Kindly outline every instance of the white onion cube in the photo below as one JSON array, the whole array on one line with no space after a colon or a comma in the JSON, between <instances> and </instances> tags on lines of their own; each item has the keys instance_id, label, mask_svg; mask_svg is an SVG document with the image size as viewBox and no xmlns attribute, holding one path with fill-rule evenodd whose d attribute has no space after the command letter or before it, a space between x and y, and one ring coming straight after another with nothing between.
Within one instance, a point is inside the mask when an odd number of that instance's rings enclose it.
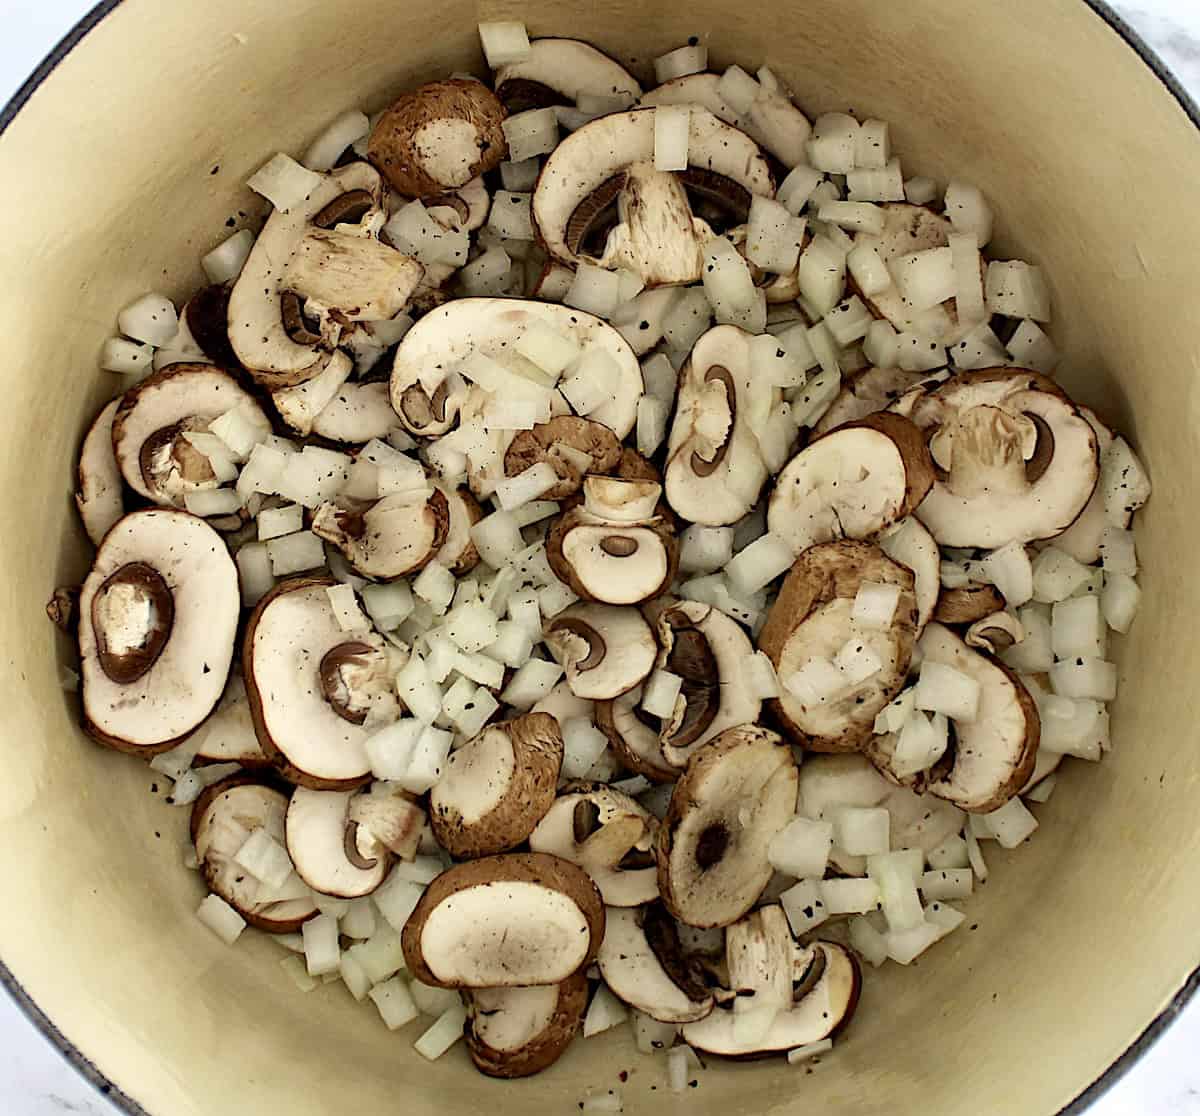
<instances>
[{"instance_id":1,"label":"white onion cube","mask_svg":"<svg viewBox=\"0 0 1200 1116\"><path fill-rule=\"evenodd\" d=\"M860 126L854 118L846 114L830 113L818 117L814 122L807 144L808 160L812 167L827 173L846 174L853 170Z\"/></svg>"},{"instance_id":2,"label":"white onion cube","mask_svg":"<svg viewBox=\"0 0 1200 1116\"><path fill-rule=\"evenodd\" d=\"M878 884L872 879L840 878L820 881L819 889L825 908L830 916L849 914L864 914L879 907L881 899Z\"/></svg>"},{"instance_id":3,"label":"white onion cube","mask_svg":"<svg viewBox=\"0 0 1200 1116\"><path fill-rule=\"evenodd\" d=\"M795 554L790 543L775 534L767 533L758 538L729 561L725 571L735 594L746 596L756 592L790 569L795 561Z\"/></svg>"},{"instance_id":4,"label":"white onion cube","mask_svg":"<svg viewBox=\"0 0 1200 1116\"><path fill-rule=\"evenodd\" d=\"M863 581L857 590L852 609L852 619L864 627L877 630L885 630L890 627L900 598L900 587L897 585Z\"/></svg>"},{"instance_id":5,"label":"white onion cube","mask_svg":"<svg viewBox=\"0 0 1200 1116\"><path fill-rule=\"evenodd\" d=\"M1039 322L1050 321L1050 295L1040 267L1020 261L991 261L988 266L985 281L985 302L989 312L1013 318L1029 318Z\"/></svg>"},{"instance_id":6,"label":"white onion cube","mask_svg":"<svg viewBox=\"0 0 1200 1116\"><path fill-rule=\"evenodd\" d=\"M1073 698L1088 698L1100 701L1110 701L1115 698L1117 689L1116 665L1098 658L1081 656L1067 661L1054 664L1049 671L1051 684L1055 694Z\"/></svg>"},{"instance_id":7,"label":"white onion cube","mask_svg":"<svg viewBox=\"0 0 1200 1116\"><path fill-rule=\"evenodd\" d=\"M834 842L840 849L852 855L871 856L888 852L890 845L890 814L883 808L841 807L832 812Z\"/></svg>"},{"instance_id":8,"label":"white onion cube","mask_svg":"<svg viewBox=\"0 0 1200 1116\"><path fill-rule=\"evenodd\" d=\"M396 1030L418 1017L419 1012L406 983L399 977L392 978L371 988L368 995L377 1008L381 1018L390 1032Z\"/></svg>"},{"instance_id":9,"label":"white onion cube","mask_svg":"<svg viewBox=\"0 0 1200 1116\"><path fill-rule=\"evenodd\" d=\"M321 175L307 169L285 154L279 153L274 156L247 180L247 186L269 200L277 210L286 211L304 200L322 185L324 180Z\"/></svg>"},{"instance_id":10,"label":"white onion cube","mask_svg":"<svg viewBox=\"0 0 1200 1116\"><path fill-rule=\"evenodd\" d=\"M782 893L779 899L794 935L799 936L809 932L826 921L829 916L824 904L820 889L820 881L816 879L803 879L795 885Z\"/></svg>"},{"instance_id":11,"label":"white onion cube","mask_svg":"<svg viewBox=\"0 0 1200 1116\"><path fill-rule=\"evenodd\" d=\"M660 84L691 74L704 72L708 66L708 48L702 44L689 44L657 57L654 61L654 65L656 82Z\"/></svg>"},{"instance_id":12,"label":"white onion cube","mask_svg":"<svg viewBox=\"0 0 1200 1116\"><path fill-rule=\"evenodd\" d=\"M825 873L833 841L834 828L832 822L811 820L798 816L773 837L768 848L768 860L777 871L798 879L821 878Z\"/></svg>"},{"instance_id":13,"label":"white onion cube","mask_svg":"<svg viewBox=\"0 0 1200 1116\"><path fill-rule=\"evenodd\" d=\"M942 713L951 718L966 723L973 723L977 714L981 687L977 680L945 664L927 660L922 663L916 687L916 705L918 709Z\"/></svg>"},{"instance_id":14,"label":"white onion cube","mask_svg":"<svg viewBox=\"0 0 1200 1116\"><path fill-rule=\"evenodd\" d=\"M684 171L688 165L688 157L691 108L687 105L661 105L654 108L654 169L661 171Z\"/></svg>"},{"instance_id":15,"label":"white onion cube","mask_svg":"<svg viewBox=\"0 0 1200 1116\"><path fill-rule=\"evenodd\" d=\"M227 945L233 945L247 924L239 913L224 900L214 894L210 894L202 901L197 910L197 918Z\"/></svg>"},{"instance_id":16,"label":"white onion cube","mask_svg":"<svg viewBox=\"0 0 1200 1116\"><path fill-rule=\"evenodd\" d=\"M525 24L519 21L490 21L478 23L478 31L481 44L489 68L495 70L513 63L524 61L530 56L531 47Z\"/></svg>"}]
</instances>

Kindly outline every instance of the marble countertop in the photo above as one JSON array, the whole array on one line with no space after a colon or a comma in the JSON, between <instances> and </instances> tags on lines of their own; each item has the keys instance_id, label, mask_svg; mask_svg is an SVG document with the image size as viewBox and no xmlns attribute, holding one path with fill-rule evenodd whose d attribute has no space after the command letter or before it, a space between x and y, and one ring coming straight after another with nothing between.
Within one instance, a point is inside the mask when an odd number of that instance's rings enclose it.
<instances>
[{"instance_id":1,"label":"marble countertop","mask_svg":"<svg viewBox=\"0 0 1200 1116\"><path fill-rule=\"evenodd\" d=\"M91 1116L119 1116L119 1112L76 1073L0 991L0 1112L7 1116L62 1116L67 1112ZM1200 996L1130 1073L1091 1109L1089 1116L1200 1116L1200 1064L1194 1053L1200 1046ZM0 0L5 35L0 42L0 104L7 99L51 48L94 3L87 0ZM1177 74L1185 88L1200 101L1200 0L1139 0L1135 3L1114 3L1119 12Z\"/></svg>"}]
</instances>

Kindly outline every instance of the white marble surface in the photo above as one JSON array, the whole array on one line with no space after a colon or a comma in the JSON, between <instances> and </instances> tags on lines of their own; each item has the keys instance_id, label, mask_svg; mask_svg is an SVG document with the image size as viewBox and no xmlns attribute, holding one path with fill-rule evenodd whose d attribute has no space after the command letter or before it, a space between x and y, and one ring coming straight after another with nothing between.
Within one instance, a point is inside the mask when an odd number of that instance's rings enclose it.
<instances>
[{"instance_id":1,"label":"white marble surface","mask_svg":"<svg viewBox=\"0 0 1200 1116\"><path fill-rule=\"evenodd\" d=\"M9 999L0 991L0 1113L4 1116L62 1116L67 1112L91 1116L118 1116L116 1107L96 1093L34 1029ZM1194 1055L1200 1044L1200 1001L1199 997L1149 1053L1113 1090L1093 1107L1089 1116L1200 1116L1200 1063ZM0 0L0 13L5 33L0 39L0 104L7 99L51 48L92 5L89 0ZM1200 99L1200 0L1139 0L1135 3L1116 3L1118 10L1175 71L1194 98Z\"/></svg>"}]
</instances>

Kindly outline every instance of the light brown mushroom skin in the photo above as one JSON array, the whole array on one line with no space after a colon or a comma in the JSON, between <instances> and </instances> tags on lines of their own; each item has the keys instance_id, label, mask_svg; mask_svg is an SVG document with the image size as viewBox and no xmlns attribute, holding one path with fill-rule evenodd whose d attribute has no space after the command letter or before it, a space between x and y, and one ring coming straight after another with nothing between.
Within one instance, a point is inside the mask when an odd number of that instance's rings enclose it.
<instances>
[{"instance_id":1,"label":"light brown mushroom skin","mask_svg":"<svg viewBox=\"0 0 1200 1116\"><path fill-rule=\"evenodd\" d=\"M504 106L488 88L479 82L463 78L425 84L402 96L383 114L371 134L368 146L368 158L395 190L407 197L422 198L441 194L497 167L507 156L507 145L501 125L506 114ZM414 144L423 126L436 119L454 119L466 121L475 128L477 155L461 172L461 181L441 181L431 176L415 156Z\"/></svg>"},{"instance_id":2,"label":"light brown mushroom skin","mask_svg":"<svg viewBox=\"0 0 1200 1116\"><path fill-rule=\"evenodd\" d=\"M621 460L622 448L613 431L603 424L589 419L567 415L556 417L517 433L505 454L504 467L506 477L512 477L541 462L550 463L560 480L541 498L560 501L577 494L584 478L575 465L556 449L560 445L591 455L592 461L586 472L594 474L608 474L614 471Z\"/></svg>"},{"instance_id":3,"label":"light brown mushroom skin","mask_svg":"<svg viewBox=\"0 0 1200 1116\"><path fill-rule=\"evenodd\" d=\"M447 534L449 534L449 524L457 512L465 518L469 526L473 526L483 518L484 513L480 504L467 486L461 486L451 491L447 490L446 496L448 507ZM438 554L439 558L456 577L461 577L473 570L480 562L479 552L468 534L467 541L452 562L446 563L444 559L450 556Z\"/></svg>"},{"instance_id":4,"label":"light brown mushroom skin","mask_svg":"<svg viewBox=\"0 0 1200 1116\"><path fill-rule=\"evenodd\" d=\"M453 866L432 881L403 928L401 939L407 969L418 981L438 987L451 987L435 976L426 963L422 953L421 938L425 923L434 909L459 891L496 882L509 882L534 884L559 891L576 903L587 922L590 933L589 947L578 971L582 972L594 961L604 934L605 910L598 890L585 871L561 858L547 853L510 853L473 860Z\"/></svg>"},{"instance_id":5,"label":"light brown mushroom skin","mask_svg":"<svg viewBox=\"0 0 1200 1116\"><path fill-rule=\"evenodd\" d=\"M496 1051L477 1036L474 1024L477 1009L471 991L463 992L468 1015L464 1036L468 1052L476 1068L487 1076L506 1079L529 1077L549 1067L559 1058L580 1031L588 1002L588 980L582 969L558 985L558 997L554 1014L549 1025L517 1051Z\"/></svg>"},{"instance_id":6,"label":"light brown mushroom skin","mask_svg":"<svg viewBox=\"0 0 1200 1116\"><path fill-rule=\"evenodd\" d=\"M1005 599L994 586L982 584L949 589L942 588L933 615L934 620L947 625L969 625L1007 607Z\"/></svg>"},{"instance_id":7,"label":"light brown mushroom skin","mask_svg":"<svg viewBox=\"0 0 1200 1116\"><path fill-rule=\"evenodd\" d=\"M903 460L906 477L905 498L892 522L898 522L913 512L924 499L933 485L936 474L925 436L913 422L903 416L885 411L880 411L859 420L844 424L839 429L865 428L875 430L889 438L895 445Z\"/></svg>"},{"instance_id":8,"label":"light brown mushroom skin","mask_svg":"<svg viewBox=\"0 0 1200 1116\"><path fill-rule=\"evenodd\" d=\"M510 721L486 726L475 740L486 733L501 730L507 734L512 747L514 762L513 779L500 805L477 821L466 823L454 805L444 801L434 792L430 799L429 821L436 839L452 856L460 860L491 856L511 850L525 841L555 800L557 782L563 758L563 741L558 721L548 713L527 713ZM451 760L472 746L473 740L452 754Z\"/></svg>"}]
</instances>

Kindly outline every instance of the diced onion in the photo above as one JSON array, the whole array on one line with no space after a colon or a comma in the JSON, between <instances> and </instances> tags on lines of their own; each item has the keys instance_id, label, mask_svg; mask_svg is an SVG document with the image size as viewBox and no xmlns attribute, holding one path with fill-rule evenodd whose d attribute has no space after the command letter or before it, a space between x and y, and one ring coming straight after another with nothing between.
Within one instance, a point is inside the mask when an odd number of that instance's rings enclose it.
<instances>
[{"instance_id":1,"label":"diced onion","mask_svg":"<svg viewBox=\"0 0 1200 1116\"><path fill-rule=\"evenodd\" d=\"M319 567L325 563L325 555L323 541L310 531L301 531L274 539L265 544L267 554L270 560L272 572L276 577L282 577Z\"/></svg>"},{"instance_id":2,"label":"diced onion","mask_svg":"<svg viewBox=\"0 0 1200 1116\"><path fill-rule=\"evenodd\" d=\"M814 122L807 146L810 166L827 173L846 174L854 169L860 125L852 116L839 113L829 113L818 117Z\"/></svg>"},{"instance_id":3,"label":"diced onion","mask_svg":"<svg viewBox=\"0 0 1200 1116\"><path fill-rule=\"evenodd\" d=\"M558 120L553 107L528 110L509 116L501 123L508 144L510 160L518 162L553 151L558 142Z\"/></svg>"},{"instance_id":4,"label":"diced onion","mask_svg":"<svg viewBox=\"0 0 1200 1116\"><path fill-rule=\"evenodd\" d=\"M1001 847L1008 849L1016 848L1031 835L1038 827L1037 819L1025 806L1019 797L1014 797L998 809L986 814L972 816L980 818L990 836L997 840Z\"/></svg>"},{"instance_id":5,"label":"diced onion","mask_svg":"<svg viewBox=\"0 0 1200 1116\"><path fill-rule=\"evenodd\" d=\"M877 883L870 879L841 878L820 881L819 889L824 905L830 916L849 914L864 914L878 908L880 903L880 893ZM846 852L850 850L839 843L839 847ZM888 814L885 809L879 813Z\"/></svg>"},{"instance_id":6,"label":"diced onion","mask_svg":"<svg viewBox=\"0 0 1200 1116\"><path fill-rule=\"evenodd\" d=\"M869 644L858 638L852 638L845 643L838 652L834 661L844 678L847 685L851 687L856 686L877 674L883 665L882 659L876 650Z\"/></svg>"},{"instance_id":7,"label":"diced onion","mask_svg":"<svg viewBox=\"0 0 1200 1116\"><path fill-rule=\"evenodd\" d=\"M834 340L840 347L844 348L865 337L874 319L860 298L856 295L834 307L825 317L824 322Z\"/></svg>"},{"instance_id":8,"label":"diced onion","mask_svg":"<svg viewBox=\"0 0 1200 1116\"><path fill-rule=\"evenodd\" d=\"M548 462L542 461L530 466L515 476L507 477L496 485L495 496L502 510L510 512L542 496L559 483L559 478L553 466Z\"/></svg>"},{"instance_id":9,"label":"diced onion","mask_svg":"<svg viewBox=\"0 0 1200 1116\"><path fill-rule=\"evenodd\" d=\"M956 233L972 236L979 247L985 246L991 240L993 219L991 207L977 187L952 179L945 192L945 213Z\"/></svg>"},{"instance_id":10,"label":"diced onion","mask_svg":"<svg viewBox=\"0 0 1200 1116\"><path fill-rule=\"evenodd\" d=\"M1052 341L1032 319L1023 319L1007 343L1007 349L1016 365L1049 374L1053 372L1059 361L1059 354Z\"/></svg>"},{"instance_id":11,"label":"diced onion","mask_svg":"<svg viewBox=\"0 0 1200 1116\"><path fill-rule=\"evenodd\" d=\"M506 239L532 241L535 237L531 213L531 194L498 190L494 195L489 215L488 226L499 236Z\"/></svg>"},{"instance_id":12,"label":"diced onion","mask_svg":"<svg viewBox=\"0 0 1200 1116\"><path fill-rule=\"evenodd\" d=\"M1089 698L1101 701L1110 701L1115 698L1117 689L1116 665L1098 658L1081 656L1068 661L1055 663L1048 672L1054 693L1071 698Z\"/></svg>"},{"instance_id":13,"label":"diced onion","mask_svg":"<svg viewBox=\"0 0 1200 1116\"><path fill-rule=\"evenodd\" d=\"M871 322L863 343L863 351L866 358L877 367L889 368L899 366L900 348L899 336L890 322L881 319ZM874 249L869 250L874 254Z\"/></svg>"},{"instance_id":14,"label":"diced onion","mask_svg":"<svg viewBox=\"0 0 1200 1116\"><path fill-rule=\"evenodd\" d=\"M236 556L242 600L244 607L252 607L275 585L271 559L265 544L259 543L251 543L242 546L238 551Z\"/></svg>"},{"instance_id":15,"label":"diced onion","mask_svg":"<svg viewBox=\"0 0 1200 1116\"><path fill-rule=\"evenodd\" d=\"M302 161L303 165L311 171L326 172L331 170L345 151L370 133L371 127L368 117L359 110L352 110L339 114L311 144Z\"/></svg>"},{"instance_id":16,"label":"diced onion","mask_svg":"<svg viewBox=\"0 0 1200 1116\"><path fill-rule=\"evenodd\" d=\"M930 869L941 871L951 869L968 868L970 864L966 843L961 836L951 836L939 846L927 853L927 860Z\"/></svg>"},{"instance_id":17,"label":"diced onion","mask_svg":"<svg viewBox=\"0 0 1200 1116\"><path fill-rule=\"evenodd\" d=\"M197 910L197 918L227 945L232 945L238 938L246 926L246 922L236 910L217 895L211 893L202 901Z\"/></svg>"},{"instance_id":18,"label":"diced onion","mask_svg":"<svg viewBox=\"0 0 1200 1116\"><path fill-rule=\"evenodd\" d=\"M339 968L340 956L338 923L337 918L329 914L320 914L304 923L301 932L303 937L306 965L310 975L315 977L337 972Z\"/></svg>"},{"instance_id":19,"label":"diced onion","mask_svg":"<svg viewBox=\"0 0 1200 1116\"><path fill-rule=\"evenodd\" d=\"M519 21L491 21L479 23L478 28L481 43L488 66L494 70L507 65L528 59L532 51L525 24Z\"/></svg>"},{"instance_id":20,"label":"diced onion","mask_svg":"<svg viewBox=\"0 0 1200 1116\"><path fill-rule=\"evenodd\" d=\"M1067 599L1088 580L1091 571L1062 550L1051 546L1043 549L1037 556L1033 563L1034 587L1034 599L1040 602L1051 603Z\"/></svg>"},{"instance_id":21,"label":"diced onion","mask_svg":"<svg viewBox=\"0 0 1200 1116\"><path fill-rule=\"evenodd\" d=\"M565 779L583 778L608 747L607 737L586 718L567 718L561 725L564 749L561 771L561 777Z\"/></svg>"},{"instance_id":22,"label":"diced onion","mask_svg":"<svg viewBox=\"0 0 1200 1116\"><path fill-rule=\"evenodd\" d=\"M852 855L869 856L889 852L890 814L883 808L840 807L832 811L834 842L838 848ZM834 911L826 898L826 906L830 913L847 913Z\"/></svg>"},{"instance_id":23,"label":"diced onion","mask_svg":"<svg viewBox=\"0 0 1200 1116\"><path fill-rule=\"evenodd\" d=\"M192 514L203 517L227 515L237 513L241 507L241 499L233 489L218 488L189 491L184 494L185 507Z\"/></svg>"},{"instance_id":24,"label":"diced onion","mask_svg":"<svg viewBox=\"0 0 1200 1116\"><path fill-rule=\"evenodd\" d=\"M868 860L868 876L878 884L881 903L890 932L902 932L912 930L923 923L924 915L917 889L910 858L903 851L871 856Z\"/></svg>"},{"instance_id":25,"label":"diced onion","mask_svg":"<svg viewBox=\"0 0 1200 1116\"><path fill-rule=\"evenodd\" d=\"M654 108L654 167L660 171L679 171L687 169L689 144L691 108L687 105L661 105Z\"/></svg>"},{"instance_id":26,"label":"diced onion","mask_svg":"<svg viewBox=\"0 0 1200 1116\"><path fill-rule=\"evenodd\" d=\"M899 601L900 589L898 585L863 581L856 592L852 608L852 620L865 627L877 630L885 630L890 627Z\"/></svg>"},{"instance_id":27,"label":"diced onion","mask_svg":"<svg viewBox=\"0 0 1200 1116\"><path fill-rule=\"evenodd\" d=\"M999 590L1009 608L1016 608L1031 600L1034 592L1034 577L1033 568L1023 543L1013 541L987 555L980 564L981 573Z\"/></svg>"},{"instance_id":28,"label":"diced onion","mask_svg":"<svg viewBox=\"0 0 1200 1116\"><path fill-rule=\"evenodd\" d=\"M1151 485L1145 469L1124 438L1117 436L1103 456L1098 486L1103 498L1105 514L1110 524L1116 528L1126 528L1129 524L1130 516L1147 501L1151 493ZM1133 570L1125 569L1118 572L1135 573L1136 564ZM1106 556L1105 567L1110 568Z\"/></svg>"},{"instance_id":29,"label":"diced onion","mask_svg":"<svg viewBox=\"0 0 1200 1116\"><path fill-rule=\"evenodd\" d=\"M860 956L874 966L879 968L888 958L887 938L872 923L870 919L862 916L849 919L849 936L850 944Z\"/></svg>"},{"instance_id":30,"label":"diced onion","mask_svg":"<svg viewBox=\"0 0 1200 1116\"><path fill-rule=\"evenodd\" d=\"M945 664L927 660L922 663L916 687L915 702L917 709L943 713L948 717L967 723L973 723L978 711L981 687L976 679Z\"/></svg>"},{"instance_id":31,"label":"diced onion","mask_svg":"<svg viewBox=\"0 0 1200 1116\"><path fill-rule=\"evenodd\" d=\"M1101 605L1106 624L1115 631L1122 633L1128 632L1138 609L1140 601L1140 589L1133 577L1123 573L1106 572L1104 576L1104 585L1101 598Z\"/></svg>"},{"instance_id":32,"label":"diced onion","mask_svg":"<svg viewBox=\"0 0 1200 1116\"><path fill-rule=\"evenodd\" d=\"M629 1008L615 997L606 984L600 983L584 1017L582 1032L584 1038L591 1037L610 1029L626 1021L629 1016Z\"/></svg>"},{"instance_id":33,"label":"diced onion","mask_svg":"<svg viewBox=\"0 0 1200 1116\"><path fill-rule=\"evenodd\" d=\"M763 90L757 81L738 65L734 64L729 66L723 73L718 82L718 94L740 116L746 116L757 99L763 94Z\"/></svg>"},{"instance_id":34,"label":"diced onion","mask_svg":"<svg viewBox=\"0 0 1200 1116\"><path fill-rule=\"evenodd\" d=\"M768 533L758 538L729 561L726 573L733 590L740 595L749 595L764 587L791 567L796 558L790 543L776 535Z\"/></svg>"},{"instance_id":35,"label":"diced onion","mask_svg":"<svg viewBox=\"0 0 1200 1116\"><path fill-rule=\"evenodd\" d=\"M563 675L563 668L559 664L539 659L529 659L513 676L501 694L501 700L519 710L527 710L547 695Z\"/></svg>"},{"instance_id":36,"label":"diced onion","mask_svg":"<svg viewBox=\"0 0 1200 1116\"><path fill-rule=\"evenodd\" d=\"M580 1104L581 1111L585 1113L621 1113L623 1109L623 1103L620 1093L615 1091L611 1091L607 1094L598 1094L585 1098Z\"/></svg>"},{"instance_id":37,"label":"diced onion","mask_svg":"<svg viewBox=\"0 0 1200 1116\"><path fill-rule=\"evenodd\" d=\"M286 849L268 833L265 828L259 827L249 834L232 859L268 888L279 888L293 873L293 865Z\"/></svg>"},{"instance_id":38,"label":"diced onion","mask_svg":"<svg viewBox=\"0 0 1200 1116\"><path fill-rule=\"evenodd\" d=\"M246 181L247 186L271 202L277 210L286 211L301 202L319 188L323 180L320 175L302 166L286 154L279 153L274 156Z\"/></svg>"},{"instance_id":39,"label":"diced onion","mask_svg":"<svg viewBox=\"0 0 1200 1116\"><path fill-rule=\"evenodd\" d=\"M781 182L776 195L778 201L794 216L799 215L820 183L825 179L822 172L805 164L800 164L791 170Z\"/></svg>"},{"instance_id":40,"label":"diced onion","mask_svg":"<svg viewBox=\"0 0 1200 1116\"><path fill-rule=\"evenodd\" d=\"M1103 659L1107 650L1107 627L1101 613L1101 601L1095 596L1084 596L1056 603L1052 607L1051 633L1053 654L1059 659L1068 659L1083 656Z\"/></svg>"},{"instance_id":41,"label":"diced onion","mask_svg":"<svg viewBox=\"0 0 1200 1116\"><path fill-rule=\"evenodd\" d=\"M743 313L755 302L757 293L747 262L726 237L714 237L703 246L704 258L703 289L711 304L718 322L727 322Z\"/></svg>"},{"instance_id":42,"label":"diced onion","mask_svg":"<svg viewBox=\"0 0 1200 1116\"><path fill-rule=\"evenodd\" d=\"M661 84L687 75L704 72L708 66L708 50L704 44L689 44L657 57L654 61L654 66L656 82Z\"/></svg>"},{"instance_id":43,"label":"diced onion","mask_svg":"<svg viewBox=\"0 0 1200 1116\"><path fill-rule=\"evenodd\" d=\"M461 269L459 277L464 293L473 296L493 296L503 294L509 279L512 262L507 253L500 246L496 245L489 248L482 254Z\"/></svg>"},{"instance_id":44,"label":"diced onion","mask_svg":"<svg viewBox=\"0 0 1200 1116\"><path fill-rule=\"evenodd\" d=\"M215 284L223 284L238 278L255 242L254 233L245 228L234 233L201 258L201 265L209 280Z\"/></svg>"},{"instance_id":45,"label":"diced onion","mask_svg":"<svg viewBox=\"0 0 1200 1116\"><path fill-rule=\"evenodd\" d=\"M381 1018L389 1031L395 1031L418 1017L419 1012L406 983L399 977L392 978L371 988L368 995L378 1010Z\"/></svg>"},{"instance_id":46,"label":"diced onion","mask_svg":"<svg viewBox=\"0 0 1200 1116\"><path fill-rule=\"evenodd\" d=\"M800 255L797 268L797 280L801 294L808 300L821 315L827 314L842 298L845 282L846 256L826 236L815 236Z\"/></svg>"},{"instance_id":47,"label":"diced onion","mask_svg":"<svg viewBox=\"0 0 1200 1116\"><path fill-rule=\"evenodd\" d=\"M149 293L123 308L118 315L118 327L123 334L133 340L158 347L164 346L173 340L178 330L179 320L174 304L165 295Z\"/></svg>"},{"instance_id":48,"label":"diced onion","mask_svg":"<svg viewBox=\"0 0 1200 1116\"><path fill-rule=\"evenodd\" d=\"M972 872L968 867L962 868L947 868L932 870L924 873L919 886L925 901L968 898L972 894L974 877Z\"/></svg>"},{"instance_id":49,"label":"diced onion","mask_svg":"<svg viewBox=\"0 0 1200 1116\"><path fill-rule=\"evenodd\" d=\"M664 337L673 351L686 354L707 329L712 319L712 308L703 287L685 289L663 320Z\"/></svg>"},{"instance_id":50,"label":"diced onion","mask_svg":"<svg viewBox=\"0 0 1200 1116\"><path fill-rule=\"evenodd\" d=\"M889 267L894 280L906 302L917 312L926 310L954 297L956 292L956 280L951 249L947 247L925 250L901 256L891 261Z\"/></svg>"},{"instance_id":51,"label":"diced onion","mask_svg":"<svg viewBox=\"0 0 1200 1116\"><path fill-rule=\"evenodd\" d=\"M152 347L144 345L122 338L110 338L104 343L100 360L100 367L104 370L126 375L146 373L151 370L154 351Z\"/></svg>"},{"instance_id":52,"label":"diced onion","mask_svg":"<svg viewBox=\"0 0 1200 1116\"><path fill-rule=\"evenodd\" d=\"M926 205L937 197L937 186L933 179L921 176L917 176L906 181L904 188L905 197L912 205Z\"/></svg>"},{"instance_id":53,"label":"diced onion","mask_svg":"<svg viewBox=\"0 0 1200 1116\"><path fill-rule=\"evenodd\" d=\"M826 201L820 205L817 215L819 220L831 223L850 231L878 235L882 233L884 224L884 212L878 205L867 202L845 201Z\"/></svg>"},{"instance_id":54,"label":"diced onion","mask_svg":"<svg viewBox=\"0 0 1200 1116\"><path fill-rule=\"evenodd\" d=\"M1021 261L993 261L988 264L985 282L985 302L989 312L1012 318L1029 318L1039 322L1050 321L1050 303L1049 292L1041 268Z\"/></svg>"},{"instance_id":55,"label":"diced onion","mask_svg":"<svg viewBox=\"0 0 1200 1116\"><path fill-rule=\"evenodd\" d=\"M897 337L899 367L906 371L928 371L943 367L947 362L946 352L943 346L914 332L904 332Z\"/></svg>"},{"instance_id":56,"label":"diced onion","mask_svg":"<svg viewBox=\"0 0 1200 1116\"><path fill-rule=\"evenodd\" d=\"M746 240L747 258L757 267L780 274L790 274L795 268L805 233L805 220L792 215L787 208L775 200L756 195L751 200Z\"/></svg>"},{"instance_id":57,"label":"diced onion","mask_svg":"<svg viewBox=\"0 0 1200 1116\"><path fill-rule=\"evenodd\" d=\"M413 582L412 589L417 598L428 603L436 615L443 615L454 596L455 588L455 579L453 574L443 565L435 559L424 567Z\"/></svg>"},{"instance_id":58,"label":"diced onion","mask_svg":"<svg viewBox=\"0 0 1200 1116\"><path fill-rule=\"evenodd\" d=\"M829 916L820 893L820 881L816 879L803 879L782 893L779 898L792 931L797 937L814 929L826 921Z\"/></svg>"},{"instance_id":59,"label":"diced onion","mask_svg":"<svg viewBox=\"0 0 1200 1116\"><path fill-rule=\"evenodd\" d=\"M824 875L833 843L834 825L827 821L814 821L798 816L772 839L768 848L768 860L776 870L799 879L819 879Z\"/></svg>"},{"instance_id":60,"label":"diced onion","mask_svg":"<svg viewBox=\"0 0 1200 1116\"><path fill-rule=\"evenodd\" d=\"M905 200L905 188L899 159L893 158L882 167L877 169L854 169L846 175L849 200L856 202L896 202Z\"/></svg>"}]
</instances>

